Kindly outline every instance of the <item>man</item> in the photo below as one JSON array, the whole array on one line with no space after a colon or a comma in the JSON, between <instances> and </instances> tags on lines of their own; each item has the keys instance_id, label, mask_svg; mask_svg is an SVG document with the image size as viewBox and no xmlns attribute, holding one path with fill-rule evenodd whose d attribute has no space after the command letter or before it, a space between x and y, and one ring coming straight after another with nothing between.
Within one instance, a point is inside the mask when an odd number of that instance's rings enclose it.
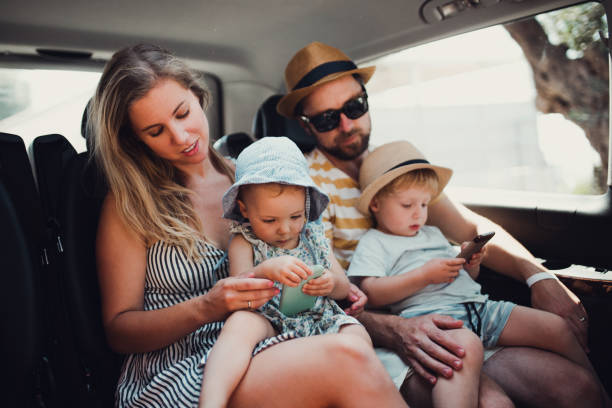
<instances>
[{"instance_id":1,"label":"man","mask_svg":"<svg viewBox=\"0 0 612 408\"><path fill-rule=\"evenodd\" d=\"M368 150L371 125L365 85L375 71L375 67L358 68L341 50L315 41L297 52L285 69L285 79L288 92L277 104L278 113L297 120L318 146L307 157L313 179L331 198L330 204L324 216L324 223L336 255L343 266L347 267L360 236L371 226L371 221L354 207L360 194L358 180L359 168ZM484 265L498 272L528 284L531 288L532 306L553 312L565 318L582 345L586 350L587 314L577 297L535 260L523 246L499 226L444 195L429 208L429 223L440 228L446 236L456 242L469 241L479 232L496 230L495 238L489 243ZM446 335L443 330L460 327L461 323L445 316L431 315L405 319L396 316L364 312L359 316L377 345L390 349L398 354L384 353L380 355L397 385L402 384L402 392L409 402L417 402L427 388L426 381L435 385L436 374L450 379L454 370L460 369L463 350ZM599 406L597 386L592 377L573 363L554 354L535 349L516 347L501 349L485 362L483 371L502 387L512 400L539 406ZM411 377L412 370L420 375ZM402 361L409 362L411 367L404 365Z\"/></svg>"}]
</instances>

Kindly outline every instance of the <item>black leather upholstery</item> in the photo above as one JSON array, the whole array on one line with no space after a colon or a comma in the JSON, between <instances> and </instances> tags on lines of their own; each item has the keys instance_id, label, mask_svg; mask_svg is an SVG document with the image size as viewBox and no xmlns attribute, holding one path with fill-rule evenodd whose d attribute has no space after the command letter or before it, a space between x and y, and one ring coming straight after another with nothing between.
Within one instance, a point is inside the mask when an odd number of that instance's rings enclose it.
<instances>
[{"instance_id":1,"label":"black leather upholstery","mask_svg":"<svg viewBox=\"0 0 612 408\"><path fill-rule=\"evenodd\" d=\"M229 134L223 136L216 141L213 146L220 154L226 157L237 158L241 151L246 147L251 144L254 140L251 136L244 132L237 132Z\"/></svg>"},{"instance_id":2,"label":"black leather upholstery","mask_svg":"<svg viewBox=\"0 0 612 408\"><path fill-rule=\"evenodd\" d=\"M95 243L101 206L106 192L106 188L93 162L86 152L78 155L68 165L64 173L64 182L62 186L59 219L63 229L64 243L64 265L62 278L69 321L73 333L75 346L81 366L80 375L84 389L82 403L103 407L113 405L114 392L118 378L122 357L111 350L107 344L101 316L101 305L96 265Z\"/></svg>"},{"instance_id":3,"label":"black leather upholstery","mask_svg":"<svg viewBox=\"0 0 612 408\"><path fill-rule=\"evenodd\" d=\"M276 105L283 95L272 95L262 103L256 114L253 125L253 134L256 140L268 136L286 136L295 142L300 149L306 153L312 151L315 146L315 140L305 132L296 120L286 118L276 112Z\"/></svg>"},{"instance_id":4,"label":"black leather upholstery","mask_svg":"<svg viewBox=\"0 0 612 408\"><path fill-rule=\"evenodd\" d=\"M2 407L34 407L35 398L39 396L36 386L40 374L39 369L42 363L42 328L41 315L38 301L40 297L39 284L35 267L31 262L31 258L22 229L17 219L17 214L6 190L0 181L0 223L1 227L0 240L0 268L4 290L0 297L1 325L0 345L3 357L4 380L2 382Z\"/></svg>"},{"instance_id":5,"label":"black leather upholstery","mask_svg":"<svg viewBox=\"0 0 612 408\"><path fill-rule=\"evenodd\" d=\"M0 298L0 341L5 375L1 387L2 407L34 407L36 402L43 399L40 388L42 371L45 359L43 352L44 334L40 264L42 228L40 204L38 198L30 165L22 139L16 135L0 133L0 273L4 289Z\"/></svg>"}]
</instances>

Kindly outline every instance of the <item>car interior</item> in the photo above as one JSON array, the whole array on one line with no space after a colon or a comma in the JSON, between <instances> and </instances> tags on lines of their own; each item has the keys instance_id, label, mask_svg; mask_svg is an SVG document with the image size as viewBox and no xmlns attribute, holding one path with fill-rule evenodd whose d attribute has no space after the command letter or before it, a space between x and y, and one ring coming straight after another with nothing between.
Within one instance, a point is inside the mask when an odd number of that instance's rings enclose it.
<instances>
[{"instance_id":1,"label":"car interior","mask_svg":"<svg viewBox=\"0 0 612 408\"><path fill-rule=\"evenodd\" d=\"M609 109L610 34L606 20L612 9L610 0L583 2L572 0L390 0L382 2L344 0L299 2L277 0L164 2L156 0L89 2L70 0L4 0L0 5L0 265L5 290L0 302L2 314L1 346L8 378L3 382L2 407L112 407L122 356L108 348L101 320L95 253L95 239L101 203L106 193L105 180L90 157L87 106L106 61L122 46L151 42L169 49L203 74L214 101L207 111L212 143L224 155L234 158L253 141L266 136L288 136L306 153L316 146L297 121L278 115L275 105L285 92L284 68L296 51L315 40L340 48L360 66L377 65L377 73L367 86L373 121L372 144L405 138L456 172L447 194L506 229L578 296L589 313L589 356L608 392L612 393L610 317L612 313L612 191ZM490 297L530 305L529 289L522 283L488 270L478 280ZM37 90L24 79L35 73ZM524 160L514 165L505 162L514 156ZM67 105L71 113L58 113ZM584 177L568 187L574 177Z\"/></svg>"}]
</instances>

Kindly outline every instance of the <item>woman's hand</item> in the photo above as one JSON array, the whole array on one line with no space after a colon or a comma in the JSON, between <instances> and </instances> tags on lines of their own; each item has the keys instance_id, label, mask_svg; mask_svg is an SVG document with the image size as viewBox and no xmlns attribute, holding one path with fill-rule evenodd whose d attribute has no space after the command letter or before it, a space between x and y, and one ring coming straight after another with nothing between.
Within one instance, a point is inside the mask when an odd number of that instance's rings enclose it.
<instances>
[{"instance_id":1,"label":"woman's hand","mask_svg":"<svg viewBox=\"0 0 612 408\"><path fill-rule=\"evenodd\" d=\"M323 273L317 278L311 280L305 284L302 289L303 293L312 296L327 296L333 291L334 287L334 280L332 275L329 270L325 269Z\"/></svg>"},{"instance_id":2,"label":"woman's hand","mask_svg":"<svg viewBox=\"0 0 612 408\"><path fill-rule=\"evenodd\" d=\"M304 262L293 256L285 255L268 259L261 263L256 267L258 276L262 276L273 281L282 283L292 287L296 286L304 279L313 274L312 271Z\"/></svg>"},{"instance_id":3,"label":"woman's hand","mask_svg":"<svg viewBox=\"0 0 612 408\"><path fill-rule=\"evenodd\" d=\"M421 272L425 277L429 284L450 283L457 277L461 268L465 261L463 258L436 258L425 263L421 268Z\"/></svg>"},{"instance_id":4,"label":"woman's hand","mask_svg":"<svg viewBox=\"0 0 612 408\"><path fill-rule=\"evenodd\" d=\"M223 321L232 311L243 309L256 309L262 306L278 293L279 289L273 286L273 281L266 279L255 278L251 275L247 277L231 277L223 279L217 282L206 294L201 296L203 304L204 312L208 321Z\"/></svg>"}]
</instances>

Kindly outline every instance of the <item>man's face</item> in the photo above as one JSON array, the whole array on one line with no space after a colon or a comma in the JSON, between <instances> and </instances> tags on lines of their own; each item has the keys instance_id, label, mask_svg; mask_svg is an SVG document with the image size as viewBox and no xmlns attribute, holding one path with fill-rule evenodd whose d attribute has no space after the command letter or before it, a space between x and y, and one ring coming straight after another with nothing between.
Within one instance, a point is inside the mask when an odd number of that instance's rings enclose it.
<instances>
[{"instance_id":1,"label":"man's face","mask_svg":"<svg viewBox=\"0 0 612 408\"><path fill-rule=\"evenodd\" d=\"M348 118L344 113L340 113L340 122L336 128L326 132L319 132L309 123L304 124L308 132L316 138L319 149L341 160L352 160L360 156L368 147L371 125L369 113L367 112L362 116L353 120ZM304 99L302 112L304 116L311 117L331 109L340 109L349 100L363 94L361 86L353 76L345 76L321 86Z\"/></svg>"}]
</instances>

